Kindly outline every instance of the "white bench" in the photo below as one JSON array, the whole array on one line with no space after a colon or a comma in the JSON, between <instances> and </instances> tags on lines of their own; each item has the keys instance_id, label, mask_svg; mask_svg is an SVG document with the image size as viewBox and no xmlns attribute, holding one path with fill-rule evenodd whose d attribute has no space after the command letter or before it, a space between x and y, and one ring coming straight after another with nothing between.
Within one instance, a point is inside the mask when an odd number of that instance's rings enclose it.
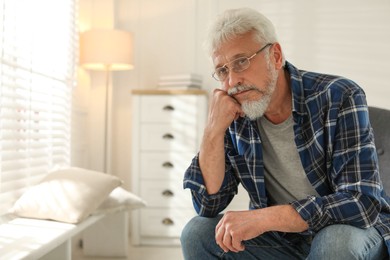
<instances>
[{"instance_id":1,"label":"white bench","mask_svg":"<svg viewBox=\"0 0 390 260\"><path fill-rule=\"evenodd\" d=\"M117 221L118 217L127 221L128 212L120 212L119 214L97 215L90 216L79 224L71 224L54 221L25 218L19 218L6 215L0 217L0 259L5 260L21 260L19 259L33 260L37 259L44 260L71 260L72 256L72 237L82 233L84 230L88 233L95 234L100 231L94 230L93 225L101 226L104 221L114 216ZM99 247L95 241L91 242L83 241L84 247ZM118 239L123 240L123 235ZM104 236L109 234L105 233ZM117 234L112 235L117 236Z\"/></svg>"}]
</instances>

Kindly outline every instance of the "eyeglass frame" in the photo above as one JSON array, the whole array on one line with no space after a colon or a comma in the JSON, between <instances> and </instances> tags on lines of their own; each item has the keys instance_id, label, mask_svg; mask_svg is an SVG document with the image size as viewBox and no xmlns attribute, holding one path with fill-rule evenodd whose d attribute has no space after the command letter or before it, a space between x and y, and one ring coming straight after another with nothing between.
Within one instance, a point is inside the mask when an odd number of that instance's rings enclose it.
<instances>
[{"instance_id":1,"label":"eyeglass frame","mask_svg":"<svg viewBox=\"0 0 390 260\"><path fill-rule=\"evenodd\" d=\"M250 60L260 53L268 47L273 45L273 43L268 43L253 54L251 56L247 57L240 57L233 60L224 64L224 65L217 68L215 70L212 74L212 77L216 80L221 82L226 80L228 73L230 70L228 66L226 66L240 59L245 59L248 61L248 65L246 68L239 70L235 70L233 66L232 70L236 73L239 73L243 71L244 71L250 67ZM217 70L221 69L223 68L227 69L227 73L225 78L221 79L217 76Z\"/></svg>"}]
</instances>

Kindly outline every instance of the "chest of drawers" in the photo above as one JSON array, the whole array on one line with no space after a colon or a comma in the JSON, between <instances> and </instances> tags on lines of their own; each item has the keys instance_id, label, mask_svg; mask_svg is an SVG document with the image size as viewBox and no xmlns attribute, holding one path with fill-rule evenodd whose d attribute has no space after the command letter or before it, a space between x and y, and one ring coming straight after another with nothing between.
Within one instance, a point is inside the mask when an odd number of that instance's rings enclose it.
<instances>
[{"instance_id":1,"label":"chest of drawers","mask_svg":"<svg viewBox=\"0 0 390 260\"><path fill-rule=\"evenodd\" d=\"M132 217L132 240L134 245L178 245L182 228L189 219L195 215L189 190L183 190L183 177L186 169L199 148L207 114L207 103L206 92L199 90L179 90L175 91L161 90L133 90L132 95L133 108L132 115L132 179L132 190L147 202L147 207L133 212Z\"/></svg>"}]
</instances>

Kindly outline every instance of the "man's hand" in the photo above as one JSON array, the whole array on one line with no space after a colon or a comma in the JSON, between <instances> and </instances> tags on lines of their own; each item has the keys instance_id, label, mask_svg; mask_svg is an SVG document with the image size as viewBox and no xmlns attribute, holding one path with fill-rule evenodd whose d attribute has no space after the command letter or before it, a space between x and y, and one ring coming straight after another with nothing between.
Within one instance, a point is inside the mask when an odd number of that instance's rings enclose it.
<instances>
[{"instance_id":1,"label":"man's hand","mask_svg":"<svg viewBox=\"0 0 390 260\"><path fill-rule=\"evenodd\" d=\"M308 229L308 225L291 205L279 205L260 209L245 211L227 211L217 225L215 231L215 235L216 243L226 252L230 251L237 252L245 250L245 247L242 242L246 240L252 239L268 231L293 232L302 232Z\"/></svg>"},{"instance_id":2,"label":"man's hand","mask_svg":"<svg viewBox=\"0 0 390 260\"><path fill-rule=\"evenodd\" d=\"M216 227L215 232L216 243L226 252L230 251L235 252L243 251L245 247L241 241L252 239L260 235L265 232L261 229L262 225L260 224L261 220L253 210L251 211L230 211L226 212Z\"/></svg>"},{"instance_id":3,"label":"man's hand","mask_svg":"<svg viewBox=\"0 0 390 260\"><path fill-rule=\"evenodd\" d=\"M238 117L244 116L241 106L235 99L227 94L227 92L220 89L215 89L212 94L209 111L208 123L207 128L212 129L218 133L223 135L226 130L230 125L232 121L238 119Z\"/></svg>"}]
</instances>

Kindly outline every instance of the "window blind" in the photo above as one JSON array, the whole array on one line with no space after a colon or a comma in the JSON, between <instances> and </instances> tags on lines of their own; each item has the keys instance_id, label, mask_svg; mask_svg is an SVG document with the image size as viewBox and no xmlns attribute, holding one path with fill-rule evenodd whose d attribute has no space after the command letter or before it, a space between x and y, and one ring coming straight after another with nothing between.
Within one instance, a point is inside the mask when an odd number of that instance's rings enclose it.
<instances>
[{"instance_id":1,"label":"window blind","mask_svg":"<svg viewBox=\"0 0 390 260\"><path fill-rule=\"evenodd\" d=\"M30 186L35 184L52 169L70 165L71 90L75 82L75 70L78 36L76 29L76 0L64 0L60 1L44 0L0 0L0 49L1 53L0 74L0 214L5 213L19 196Z\"/></svg>"}]
</instances>

